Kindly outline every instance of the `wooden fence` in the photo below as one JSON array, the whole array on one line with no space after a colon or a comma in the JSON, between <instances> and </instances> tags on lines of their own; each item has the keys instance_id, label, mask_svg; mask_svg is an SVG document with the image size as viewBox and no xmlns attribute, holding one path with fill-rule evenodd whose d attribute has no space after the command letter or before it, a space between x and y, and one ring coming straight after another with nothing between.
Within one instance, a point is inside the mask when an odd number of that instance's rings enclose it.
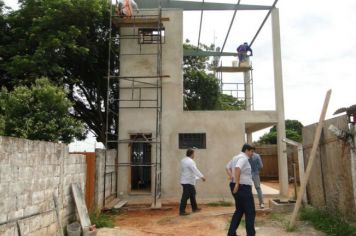
<instances>
[{"instance_id":1,"label":"wooden fence","mask_svg":"<svg viewBox=\"0 0 356 236\"><path fill-rule=\"evenodd\" d=\"M260 175L261 179L265 180L270 179L278 179L279 175L278 168L278 160L277 145L260 145L256 146L256 152L260 154L264 165L262 171L261 169ZM288 171L288 175L291 182L294 175L293 168L293 163L295 163L297 168L296 167L297 175L297 181L299 181L299 171L298 162L297 149L298 148L287 145Z\"/></svg>"},{"instance_id":2,"label":"wooden fence","mask_svg":"<svg viewBox=\"0 0 356 236\"><path fill-rule=\"evenodd\" d=\"M261 156L263 163L263 167L260 173L261 180L262 179L278 179L278 162L277 145L258 145L260 146L256 146L256 152Z\"/></svg>"},{"instance_id":3,"label":"wooden fence","mask_svg":"<svg viewBox=\"0 0 356 236\"><path fill-rule=\"evenodd\" d=\"M93 208L94 201L95 185L95 177L96 157L96 153L94 152L76 152L76 154L81 154L86 156L86 176L85 195L85 199L88 210Z\"/></svg>"}]
</instances>

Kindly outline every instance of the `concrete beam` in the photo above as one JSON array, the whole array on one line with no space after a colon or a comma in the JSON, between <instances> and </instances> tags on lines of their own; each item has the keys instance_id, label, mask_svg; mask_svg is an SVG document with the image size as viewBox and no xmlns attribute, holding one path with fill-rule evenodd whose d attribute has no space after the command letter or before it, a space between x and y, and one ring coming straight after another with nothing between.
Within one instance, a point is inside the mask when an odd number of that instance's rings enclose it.
<instances>
[{"instance_id":1,"label":"concrete beam","mask_svg":"<svg viewBox=\"0 0 356 236\"><path fill-rule=\"evenodd\" d=\"M269 123L246 123L245 125L246 129L246 133L251 133L267 128L272 126L276 124L277 123Z\"/></svg>"},{"instance_id":2,"label":"concrete beam","mask_svg":"<svg viewBox=\"0 0 356 236\"><path fill-rule=\"evenodd\" d=\"M137 6L138 4L139 9L150 9L159 7L160 3L162 8L175 8L182 9L186 11L202 11L200 10L209 11L215 11L232 10L236 10L236 4L221 3L213 2L215 3L209 2L205 2L203 5L202 2L192 1L181 1L159 0L136 0ZM237 6L237 10L270 10L272 6L260 5L247 5L241 4Z\"/></svg>"},{"instance_id":3,"label":"concrete beam","mask_svg":"<svg viewBox=\"0 0 356 236\"><path fill-rule=\"evenodd\" d=\"M213 51L202 51L194 50L184 49L184 56L217 56L217 57L222 56L237 56L237 53L231 52L222 52L224 53Z\"/></svg>"}]
</instances>

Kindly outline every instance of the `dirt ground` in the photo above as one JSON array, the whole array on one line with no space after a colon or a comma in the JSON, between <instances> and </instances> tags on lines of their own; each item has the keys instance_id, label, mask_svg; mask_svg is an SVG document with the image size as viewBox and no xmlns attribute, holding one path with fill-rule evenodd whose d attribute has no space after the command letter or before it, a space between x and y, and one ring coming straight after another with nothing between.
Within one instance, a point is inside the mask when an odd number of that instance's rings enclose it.
<instances>
[{"instance_id":1,"label":"dirt ground","mask_svg":"<svg viewBox=\"0 0 356 236\"><path fill-rule=\"evenodd\" d=\"M139 208L129 208L123 209L121 213L115 217L115 221L116 227L111 229L107 228L99 229L98 236L112 236L116 235L125 236L154 236L152 235L164 236L222 236L226 234L234 207L214 207L206 205L202 205L203 210L201 212L192 214L188 216L178 216L178 206L170 206L160 210L154 210ZM323 236L324 234L315 230L313 227L303 222L298 222L297 230L293 232L286 232L285 227L289 215L270 213L266 210L258 210L256 220L256 235L263 236L278 236L282 235L295 236ZM243 221L237 232L239 236L246 235L244 223Z\"/></svg>"}]
</instances>

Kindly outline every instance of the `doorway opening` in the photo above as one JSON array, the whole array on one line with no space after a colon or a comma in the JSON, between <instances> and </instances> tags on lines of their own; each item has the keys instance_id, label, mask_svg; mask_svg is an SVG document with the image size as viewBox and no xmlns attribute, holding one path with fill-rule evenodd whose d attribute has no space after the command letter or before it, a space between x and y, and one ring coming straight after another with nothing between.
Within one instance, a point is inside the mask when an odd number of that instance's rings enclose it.
<instances>
[{"instance_id":1,"label":"doorway opening","mask_svg":"<svg viewBox=\"0 0 356 236\"><path fill-rule=\"evenodd\" d=\"M152 138L152 134L138 134L134 135L131 135L130 138L133 142L131 144L131 192L137 193L138 192L146 193L151 192L151 165L152 167L151 158L151 146L152 146L150 142Z\"/></svg>"}]
</instances>

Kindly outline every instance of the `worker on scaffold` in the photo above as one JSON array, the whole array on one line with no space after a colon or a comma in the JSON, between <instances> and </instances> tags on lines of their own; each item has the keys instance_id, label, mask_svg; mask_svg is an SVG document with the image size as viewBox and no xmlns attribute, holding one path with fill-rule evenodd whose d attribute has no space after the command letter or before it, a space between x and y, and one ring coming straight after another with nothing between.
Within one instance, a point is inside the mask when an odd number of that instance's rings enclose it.
<instances>
[{"instance_id":1,"label":"worker on scaffold","mask_svg":"<svg viewBox=\"0 0 356 236\"><path fill-rule=\"evenodd\" d=\"M241 66L241 63L247 62L249 57L254 55L253 54L252 50L246 41L244 43L240 45L237 49L237 54L239 61L239 66Z\"/></svg>"},{"instance_id":2,"label":"worker on scaffold","mask_svg":"<svg viewBox=\"0 0 356 236\"><path fill-rule=\"evenodd\" d=\"M120 16L121 17L128 18L133 16L134 14L134 10L138 11L138 7L135 1L133 0L119 0L117 1L116 2L116 14Z\"/></svg>"}]
</instances>

